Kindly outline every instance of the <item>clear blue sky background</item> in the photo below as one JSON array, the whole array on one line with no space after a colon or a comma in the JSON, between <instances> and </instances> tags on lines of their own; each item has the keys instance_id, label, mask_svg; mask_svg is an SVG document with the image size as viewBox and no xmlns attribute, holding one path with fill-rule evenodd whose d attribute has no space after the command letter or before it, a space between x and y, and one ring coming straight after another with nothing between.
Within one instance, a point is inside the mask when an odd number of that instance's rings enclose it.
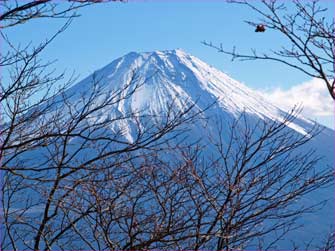
<instances>
[{"instance_id":1,"label":"clear blue sky background","mask_svg":"<svg viewBox=\"0 0 335 251\"><path fill-rule=\"evenodd\" d=\"M230 58L216 51L201 44L203 40L211 41L215 43L222 43L225 48L231 49L234 45L243 52L251 48L262 50L277 48L283 43L283 39L270 31L261 34L254 32L254 28L242 21L257 18L249 9L225 3L224 1L175 1L130 1L126 3L114 3L98 4L79 10L81 17L75 19L69 28L50 45L44 53L44 59L49 60L59 59L54 66L58 71L65 70L69 72L75 71L82 78L109 63L113 60L131 51L148 51L181 48L223 71L252 88L263 89L278 87L285 89L311 79L306 76L285 66L270 62L231 62ZM31 41L35 44L53 34L65 21L57 19L48 20L35 20L23 25L7 29L7 34L16 44L20 43L23 45ZM324 0L323 4L330 8L329 15L333 15L334 5L333 0ZM331 118L326 118L323 124L332 125Z\"/></svg>"}]
</instances>

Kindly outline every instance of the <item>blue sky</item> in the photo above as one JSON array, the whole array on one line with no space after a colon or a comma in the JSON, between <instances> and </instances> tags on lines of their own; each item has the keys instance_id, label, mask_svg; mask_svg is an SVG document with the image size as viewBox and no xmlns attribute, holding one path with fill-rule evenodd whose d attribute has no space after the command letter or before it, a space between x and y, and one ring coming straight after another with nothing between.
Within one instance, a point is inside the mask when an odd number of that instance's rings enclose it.
<instances>
[{"instance_id":1,"label":"blue sky","mask_svg":"<svg viewBox=\"0 0 335 251\"><path fill-rule=\"evenodd\" d=\"M234 6L223 1L130 1L126 3L113 3L99 4L80 10L81 17L74 19L70 27L48 47L43 56L45 60L51 60L58 59L54 66L59 71L66 70L70 72L74 71L82 78L109 63L113 60L131 51L148 51L181 48L223 71L252 88L267 92L271 96L276 91L285 92L312 79L285 66L270 62L231 62L230 58L200 43L204 40L211 41L215 43L222 43L225 48L229 49L234 46L242 51L247 51L250 47L265 51L272 48L278 48L284 43L283 39L270 31L263 33L255 33L254 28L245 23L246 19L257 19L248 9ZM8 36L16 43L24 44L30 42L36 43L47 38L63 24L64 20L57 19L49 20L35 20L23 25L7 29ZM321 122L333 128L333 117L328 114L320 116L313 114ZM324 0L323 4L333 10L333 0ZM325 103L333 104L328 96Z\"/></svg>"}]
</instances>

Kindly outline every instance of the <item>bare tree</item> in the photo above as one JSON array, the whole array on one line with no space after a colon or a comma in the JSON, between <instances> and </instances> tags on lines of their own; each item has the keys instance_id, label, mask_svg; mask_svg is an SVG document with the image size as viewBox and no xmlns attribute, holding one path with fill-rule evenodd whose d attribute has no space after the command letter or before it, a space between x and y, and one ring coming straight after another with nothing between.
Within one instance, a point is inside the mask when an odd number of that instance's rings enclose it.
<instances>
[{"instance_id":1,"label":"bare tree","mask_svg":"<svg viewBox=\"0 0 335 251\"><path fill-rule=\"evenodd\" d=\"M73 17L78 16L73 11L80 7L100 1L75 1L60 11L61 4L50 1L34 1L21 5L17 2L3 1L1 19L3 28L21 24L33 18L50 17L67 19L66 24L49 39L36 47L29 45L23 48L15 47L5 33L0 32L9 49L7 53L1 54L1 66L3 71L8 70L8 77L3 79L1 85L1 169L4 180L1 199L5 229L1 242L1 249L29 249L40 250L42 243L45 249L49 249L79 220L93 210L88 209L80 215L72 210L75 206L76 200L72 200L72 207L68 214L64 205L72 199L78 188L93 176L104 170L100 165L108 158L112 164L106 168L110 169L136 158L136 153L131 157L123 156L142 149L150 151L159 149L162 143L177 137L185 129L178 131L178 126L192 120L196 116L190 113L195 104L185 104L185 109L176 111L172 100L166 114L161 114L160 118L156 118L155 123L142 124L145 129L139 126L139 121L143 116L142 123L150 114L143 115L132 111L100 121L98 114L109 109L132 95L144 81L136 77L134 73L122 89L105 92L102 87L101 79L92 78L91 89L86 93L76 94L75 102L65 89L73 83L73 78L60 86L58 82L63 81L64 74L55 75L53 71L49 71L51 63L41 61L40 56L44 49L62 32L67 28ZM133 142L126 141L123 129L111 130L115 125L130 120L137 130ZM68 241L58 244L59 247L72 245L72 236ZM62 227L51 229L52 224ZM76 217L66 222L67 217Z\"/></svg>"},{"instance_id":2,"label":"bare tree","mask_svg":"<svg viewBox=\"0 0 335 251\"><path fill-rule=\"evenodd\" d=\"M316 127L302 135L287 127L294 119L296 115L293 111L281 122L261 122L257 125L249 124L248 118L244 114L230 125L222 125L209 141L203 142L208 146L212 146L217 149L209 155L205 146L184 144L172 145L166 142L163 152L153 150L139 151L135 158L130 152L121 157L104 159L96 163L93 169L85 169L86 175L79 179L77 175L68 183L64 183L57 188L62 196L53 198L57 204L58 212L53 219L49 219L45 231L42 236L48 250L52 247L101 250L168 249L205 249L230 250L256 247L265 250L276 248L276 243L283 238L288 238L288 233L299 226L296 221L306 213L311 213L318 209L319 201L308 205L301 204L300 199L313 191L330 185L333 180L332 167L319 167L319 158L310 150L303 149L310 140L320 132L320 128ZM324 246L330 249L331 243L328 238Z\"/></svg>"},{"instance_id":3,"label":"bare tree","mask_svg":"<svg viewBox=\"0 0 335 251\"><path fill-rule=\"evenodd\" d=\"M216 49L220 52L232 56L232 60L236 59L241 61L252 60L268 60L282 63L307 75L314 78L320 79L324 82L331 97L335 100L335 82L334 77L335 71L334 67L335 63L334 56L335 40L334 19L329 19L326 14L329 10L323 6L322 1L315 0L311 1L304 1L296 0L287 2L272 0L263 0L260 2L256 2L244 0L228 0L229 3L237 4L248 8L259 16L259 20L249 21L245 21L250 25L255 27L261 23L268 30L262 35L271 35L270 31L274 31L286 39L287 43L283 45L278 49L274 49L269 52L259 52L252 48L250 54L246 54L238 52L235 47L231 50L225 49L222 44L216 45L210 42L202 42L208 46Z\"/></svg>"},{"instance_id":4,"label":"bare tree","mask_svg":"<svg viewBox=\"0 0 335 251\"><path fill-rule=\"evenodd\" d=\"M295 118L295 113L290 114L281 122L264 122L251 127L245 115L228 126L219 128L217 133L203 143L214 150L210 155L202 144L183 142L183 136L202 113L194 103L185 101L183 109L177 108L172 100L164 114L151 114L146 111L130 111L109 116L101 116L132 96L147 80L142 78L134 71L121 89L106 90L102 76L94 76L86 92L72 92L68 88L75 79L69 80L59 87L64 75L56 75L49 69L50 64L41 60L42 51L71 23L67 22L53 37L38 46L18 48L11 44L10 39L2 32L2 37L10 49L7 54L1 54L0 62L3 69L8 69L9 75L1 85L1 172L3 180L1 202L2 226L1 249L23 250L86 249L98 250L133 249L224 249L241 248L252 245L275 230L281 230L284 235L295 219L314 207L299 207L295 201L306 194L332 182L331 169L316 169L318 158L310 152L299 152L319 131L316 127L305 135L297 134L287 127ZM52 1L39 1L24 5L10 7L1 15L7 27L17 25L36 17L47 17L53 13L62 17L74 16L65 12L54 12ZM126 139L121 123L131 123L133 140ZM254 232L248 229L265 222L270 223ZM47 10L49 14L36 14ZM273 247L272 243L265 243L267 247ZM222 128L231 130L228 134ZM331 242L327 242L326 247L331 246Z\"/></svg>"},{"instance_id":5,"label":"bare tree","mask_svg":"<svg viewBox=\"0 0 335 251\"><path fill-rule=\"evenodd\" d=\"M297 111L293 110L282 122L260 122L256 125L250 124L245 114L228 126L220 126L218 132L212 135L211 142L216 146L216 151L212 159L201 163L192 163L192 177L197 185L192 190L194 196L200 196L197 209L203 223L199 225L199 232L203 234L197 241L197 249L210 249L225 250L242 249L254 247L264 250L279 248L274 246L280 238L288 238L287 233L297 227L296 221L306 212L313 212L319 204L303 205L298 200L310 192L325 186L329 186L332 182L332 167L318 167L319 158L313 153L314 149L306 150L299 150L321 131L317 125L304 135L297 134L294 130L288 129L287 126L294 121ZM265 237L267 242L262 242Z\"/></svg>"},{"instance_id":6,"label":"bare tree","mask_svg":"<svg viewBox=\"0 0 335 251\"><path fill-rule=\"evenodd\" d=\"M32 106L29 97L36 89L41 90L45 84L49 88L50 81L42 81L35 85L13 93L4 100L6 115L6 123L2 125L3 140L1 150L2 162L1 169L5 171L6 181L3 190L3 203L7 228L7 236L12 242L3 241L4 247L14 249L21 248L40 250L43 242L44 249L50 249L57 242L59 247L71 245L78 248L75 241L71 238L64 243L59 243L63 236L72 228L74 224L88 214L93 214L92 205L83 211L80 211L84 206L74 211L79 202L78 190L85 194L87 186L87 182L102 175L104 169L117 169L129 162L137 159L144 154L138 151L156 152L160 150L163 145L178 137L186 128L187 123L194 120L201 111L193 111L194 103L185 103L184 109L176 110L172 101L166 114L162 114L157 118L153 115L132 111L114 116L100 117L105 113L112 110L121 102L131 97L146 80L142 80L133 74L122 89L112 91L103 89L104 85L101 79L93 78L90 89L83 93L70 95L69 92L57 91L57 95L45 96ZM125 132L119 124L128 123L132 124L134 129L132 143L124 136ZM34 68L25 77L30 80L30 74L35 74L38 68ZM105 183L111 182L108 178L104 178ZM25 200L19 200L24 195Z\"/></svg>"}]
</instances>

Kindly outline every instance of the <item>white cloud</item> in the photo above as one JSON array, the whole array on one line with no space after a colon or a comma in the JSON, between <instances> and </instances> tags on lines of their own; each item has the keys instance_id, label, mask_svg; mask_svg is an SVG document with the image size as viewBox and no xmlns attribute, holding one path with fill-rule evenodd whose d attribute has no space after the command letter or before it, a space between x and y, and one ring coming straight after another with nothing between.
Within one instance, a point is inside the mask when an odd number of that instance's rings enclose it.
<instances>
[{"instance_id":1,"label":"white cloud","mask_svg":"<svg viewBox=\"0 0 335 251\"><path fill-rule=\"evenodd\" d=\"M263 92L261 93L274 104L281 108L285 110L291 109L294 105L299 104L303 105L303 110L302 114L307 117L313 119L328 116L334 116L334 104L327 90L325 83L318 79L312 79L312 80L296 85L286 90L280 89L282 88L277 88Z\"/></svg>"}]
</instances>

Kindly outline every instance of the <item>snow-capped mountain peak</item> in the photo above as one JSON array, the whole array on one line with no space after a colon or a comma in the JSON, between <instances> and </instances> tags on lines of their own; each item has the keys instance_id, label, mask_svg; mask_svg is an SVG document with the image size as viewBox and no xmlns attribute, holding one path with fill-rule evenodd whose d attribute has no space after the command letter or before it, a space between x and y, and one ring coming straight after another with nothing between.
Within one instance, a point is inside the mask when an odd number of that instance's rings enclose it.
<instances>
[{"instance_id":1,"label":"snow-capped mountain peak","mask_svg":"<svg viewBox=\"0 0 335 251\"><path fill-rule=\"evenodd\" d=\"M165 111L172 100L174 100L176 106L182 108L187 103L191 102L197 103L198 108L202 109L211 104L217 102L217 109L229 116L238 117L243 111L260 119L267 119L281 121L285 115L285 112L276 107L266 100L263 96L219 70L209 65L198 58L187 53L181 49L170 50L136 53L138 52L131 52L107 65L71 88L73 93L87 92L92 86L92 78L101 79L101 84L107 92L114 90L121 89L133 79L133 83L129 86L128 90L132 90L141 81L141 85L130 98L118 104L117 110L122 113L129 111L139 111L145 110L151 113L159 114ZM306 119L301 118L298 122L290 125L290 127L300 133L304 134L306 125L310 126L311 122Z\"/></svg>"}]
</instances>

